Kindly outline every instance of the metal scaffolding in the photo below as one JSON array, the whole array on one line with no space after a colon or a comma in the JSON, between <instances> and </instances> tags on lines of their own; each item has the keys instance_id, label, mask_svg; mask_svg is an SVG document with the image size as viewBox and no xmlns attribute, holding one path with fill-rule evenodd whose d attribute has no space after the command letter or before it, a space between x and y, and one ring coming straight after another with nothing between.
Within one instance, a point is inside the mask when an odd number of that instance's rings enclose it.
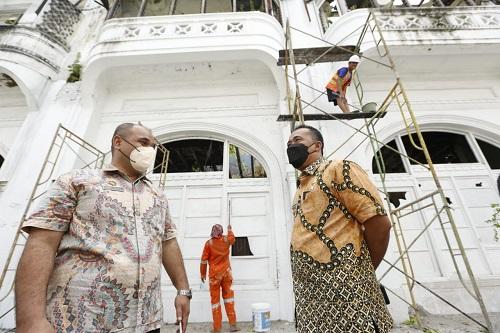
<instances>
[{"instance_id":1,"label":"metal scaffolding","mask_svg":"<svg viewBox=\"0 0 500 333\"><path fill-rule=\"evenodd\" d=\"M45 195L49 187L58 175L60 165L66 153L73 153L76 157L81 169L101 169L104 165L105 158L107 154L103 152L60 124L59 124L48 151L24 211L21 219L18 224L14 240L10 247L6 263L2 270L0 277L0 291L5 291L0 297L0 304L7 301L14 289L14 279L18 261L26 244L27 236L21 229L22 225L29 215L38 199ZM170 152L163 145L157 144L157 159L153 168L150 172L159 171L158 185L162 191L165 187ZM0 314L0 320L16 308L9 305L9 309Z\"/></svg>"},{"instance_id":2,"label":"metal scaffolding","mask_svg":"<svg viewBox=\"0 0 500 333\"><path fill-rule=\"evenodd\" d=\"M419 286L486 330L492 332L492 325L479 288L464 247L452 213L410 102L392 56L376 17L378 9L371 9L363 26L355 48L334 44L293 27L287 21L285 36L285 48L282 61L284 68L287 86L289 114L280 116L279 120L291 121L292 132L297 122L302 124L308 120L335 120L352 129L354 133L338 146L327 158L349 143L355 135L360 134L365 137L348 156L369 139L381 184L379 190L385 197L399 256L394 262L385 261L390 267L378 278L381 282L391 270L395 270L403 275L408 289L409 300L389 289L391 293L414 309L417 326L422 326L414 288ZM328 61L332 56L331 52L344 53L343 60L347 60L351 55L355 54L392 72L395 82L386 97L376 111L368 114L364 112L347 114L339 113L329 113L314 105L315 100L327 95L324 91L317 89L299 79L298 73L308 69L310 65ZM480 308L484 321L480 322L414 278L415 272L409 253L410 250L427 231L431 225L437 223L442 233L455 271L461 283ZM386 181L386 169L381 151L382 147L405 157L429 172L435 186L434 191L398 208L392 207ZM379 140L375 126L387 112L390 106L398 109L411 145L425 155L425 163L420 162ZM310 52L301 50L302 54L311 54L300 62L307 66L298 71L291 40L292 30L320 41L330 46L327 50L315 52L313 47ZM424 227L416 237L410 240L403 234L403 225L408 218L415 216L422 220ZM364 105L365 100L363 87L356 70L353 75L353 82L360 107ZM371 41L378 55L377 59L364 56L361 52L361 46ZM306 102L300 91L302 86L318 94L314 100ZM345 121L347 119L363 119L364 123L359 129ZM309 107L321 114L304 114L304 110ZM431 211L433 216L429 219L425 217L424 210L427 214ZM460 270L460 263L465 267L465 273ZM338 53L336 58L343 58ZM351 34L360 30L356 28Z\"/></svg>"}]
</instances>

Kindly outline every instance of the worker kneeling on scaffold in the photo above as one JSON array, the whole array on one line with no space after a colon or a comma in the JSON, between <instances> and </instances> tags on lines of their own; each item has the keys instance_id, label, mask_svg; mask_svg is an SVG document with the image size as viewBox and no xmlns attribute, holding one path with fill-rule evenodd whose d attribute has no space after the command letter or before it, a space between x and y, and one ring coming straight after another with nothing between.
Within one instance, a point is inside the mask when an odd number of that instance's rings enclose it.
<instances>
[{"instance_id":1,"label":"worker kneeling on scaffold","mask_svg":"<svg viewBox=\"0 0 500 333\"><path fill-rule=\"evenodd\" d=\"M346 97L346 91L352 80L352 75L354 71L357 67L360 61L359 56L354 55L349 58L348 67L343 67L338 70L332 77L328 83L326 87L328 99L329 102L333 102L336 107L338 105L342 112L347 113L351 112L348 105Z\"/></svg>"}]
</instances>

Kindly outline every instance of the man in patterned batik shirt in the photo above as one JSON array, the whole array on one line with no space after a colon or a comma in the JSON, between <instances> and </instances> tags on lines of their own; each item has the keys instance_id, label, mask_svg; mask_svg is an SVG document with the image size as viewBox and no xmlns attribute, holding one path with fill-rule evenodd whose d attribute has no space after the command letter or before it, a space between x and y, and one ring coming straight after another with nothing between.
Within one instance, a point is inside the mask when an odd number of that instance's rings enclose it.
<instances>
[{"instance_id":1,"label":"man in patterned batik shirt","mask_svg":"<svg viewBox=\"0 0 500 333\"><path fill-rule=\"evenodd\" d=\"M391 224L387 217L375 187L361 167L350 161L329 161L322 158L323 138L319 131L309 126L299 126L291 134L288 141L287 155L291 164L301 172L298 181L298 187L293 204L294 223L291 244L292 273L295 297L297 333L384 333L389 331L393 324L374 272L382 260L387 249Z\"/></svg>"},{"instance_id":2,"label":"man in patterned batik shirt","mask_svg":"<svg viewBox=\"0 0 500 333\"><path fill-rule=\"evenodd\" d=\"M156 141L150 130L140 125L126 123L117 127L112 139L112 164L101 170L75 170L58 178L35 211L24 223L23 229L29 236L16 273L16 315L17 333L104 333L113 332L130 333L159 332L162 324L162 308L160 276L162 263L175 286L179 290L175 302L177 319L185 329L189 314L190 292L182 257L176 238L175 226L171 220L166 198L145 175L155 159L155 149Z\"/></svg>"}]
</instances>

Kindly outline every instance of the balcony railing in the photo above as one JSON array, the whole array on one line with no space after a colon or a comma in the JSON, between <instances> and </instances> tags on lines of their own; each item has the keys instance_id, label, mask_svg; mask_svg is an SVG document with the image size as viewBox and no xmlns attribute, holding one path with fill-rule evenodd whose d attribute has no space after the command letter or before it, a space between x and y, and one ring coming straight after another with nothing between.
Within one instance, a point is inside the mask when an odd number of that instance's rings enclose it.
<instances>
[{"instance_id":1,"label":"balcony railing","mask_svg":"<svg viewBox=\"0 0 500 333\"><path fill-rule=\"evenodd\" d=\"M190 14L211 13L238 12L243 12L258 11L266 13L274 17L282 24L282 18L279 0L115 0L112 4L107 18L119 18L130 17L153 16L176 15Z\"/></svg>"}]
</instances>

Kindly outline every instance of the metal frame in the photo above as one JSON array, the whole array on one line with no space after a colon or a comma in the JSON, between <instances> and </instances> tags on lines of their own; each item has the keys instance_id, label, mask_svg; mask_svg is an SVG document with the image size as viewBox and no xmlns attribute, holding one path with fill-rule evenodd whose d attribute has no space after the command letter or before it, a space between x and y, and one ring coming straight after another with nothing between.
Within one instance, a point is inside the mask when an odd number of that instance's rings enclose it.
<instances>
[{"instance_id":1,"label":"metal frame","mask_svg":"<svg viewBox=\"0 0 500 333\"><path fill-rule=\"evenodd\" d=\"M82 169L92 168L99 169L103 167L106 154L80 137L76 134L60 124L57 128L42 166L18 226L14 240L9 251L6 263L2 270L0 277L0 291L4 291L4 285L9 274L15 274L17 266L17 260L14 260L16 254L20 254L26 243L27 237L21 229L23 223L27 218L33 206L34 202L46 193L49 182L53 181L58 164L61 160L65 148L72 152L83 164ZM159 165L154 166L150 173L159 168L160 168L160 175L158 183L160 189L164 190L166 183L168 164L170 153L163 145L158 144L157 149L164 155ZM4 295L0 297L0 303L6 300L11 294L14 288L14 278ZM91 155L91 161L86 161L81 158L79 150L85 151ZM0 314L0 320L16 308L15 306ZM77 146L73 148L71 145Z\"/></svg>"},{"instance_id":2,"label":"metal frame","mask_svg":"<svg viewBox=\"0 0 500 333\"><path fill-rule=\"evenodd\" d=\"M325 114L329 119L338 121L354 130L353 134L336 148L327 158L349 142L355 135L360 134L366 137L357 145L349 155L368 139L372 148L382 185L379 190L384 194L399 254L398 258L392 263L385 260L390 266L381 276L380 281L392 270L400 272L405 278L408 290L410 302L390 289L388 290L415 310L417 325L421 327L421 321L415 295L415 287L418 286L432 294L487 331L492 332L492 325L479 288L453 217L451 209L446 200L445 194L425 142L417 120L389 49L376 18L376 9L371 9L358 40L355 52L347 51L358 55L366 60L374 62L391 71L395 79L395 83L374 116L365 120L363 126L356 128L338 117L317 107L313 103L325 93L301 81L298 76L309 67L303 68L297 73L291 40L290 30L294 30L320 40L324 43L334 46L341 47L290 26L289 22L286 22L285 47L291 57L285 59L285 76L287 88L289 112L292 116L291 127L292 132L296 121L304 122L303 109L311 107ZM485 322L481 323L415 279L414 269L409 253L413 245L424 235L431 225L439 222L455 271L462 285L480 307ZM386 184L385 165L379 150L384 147L401 155L421 166L430 173L435 185L435 189L432 193L425 195L402 207L392 209L389 199L389 195ZM401 152L378 140L375 126L380 119L377 115L387 111L390 106L395 106L398 110L401 117L412 146L423 152L427 163L421 163ZM404 218L417 213L421 214L425 210L433 210L433 217L428 221L423 221L423 228L413 240L407 240L403 233ZM360 48L366 38L371 38L380 59L369 58L360 54ZM356 71L352 78L360 106L363 105L364 93L362 84ZM319 96L309 103L301 98L300 85L319 93ZM295 80L295 92L291 92L289 79ZM465 274L460 271L459 261L465 266ZM292 93L295 95L293 111L291 107ZM290 75L288 66L292 66L294 75ZM453 249L452 240L456 242L458 249ZM397 268L397 264L401 265L403 269ZM307 106L302 108L302 102ZM320 62L319 56L315 61Z\"/></svg>"},{"instance_id":3,"label":"metal frame","mask_svg":"<svg viewBox=\"0 0 500 333\"><path fill-rule=\"evenodd\" d=\"M70 144L75 144L78 148L84 150L92 155L92 160L88 162L81 160L84 164L83 168L100 168L103 166L105 154L95 147L87 142L71 131L59 124L48 151L28 201L18 226L14 240L9 251L6 263L2 270L0 278L0 290L3 290L6 279L9 273L15 274L17 262L13 260L16 253L24 248L27 237L21 229L23 223L26 219L35 201L46 193L46 188L53 179L57 164L60 160L64 148L67 148L78 156L78 152ZM7 299L13 290L14 286L14 279L12 283L4 296L0 297L0 303ZM14 309L12 308L0 315L0 319Z\"/></svg>"}]
</instances>

